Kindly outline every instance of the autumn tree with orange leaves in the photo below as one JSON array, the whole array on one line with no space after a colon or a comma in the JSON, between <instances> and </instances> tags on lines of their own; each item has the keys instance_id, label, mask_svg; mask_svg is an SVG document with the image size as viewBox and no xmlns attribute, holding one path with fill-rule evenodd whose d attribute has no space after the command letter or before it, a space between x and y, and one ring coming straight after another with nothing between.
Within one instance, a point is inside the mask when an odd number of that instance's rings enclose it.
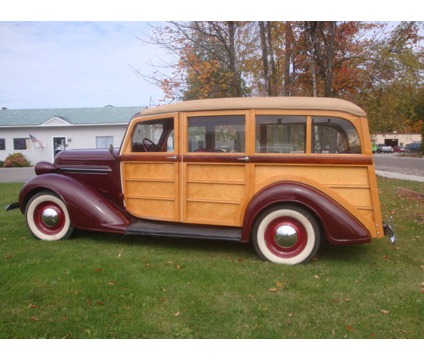
<instances>
[{"instance_id":1,"label":"autumn tree with orange leaves","mask_svg":"<svg viewBox=\"0 0 424 360\"><path fill-rule=\"evenodd\" d=\"M419 120L418 112L414 112L423 89L423 42L419 32L423 30L423 23L403 22L394 27L389 23L373 23L353 21L287 21L283 22L267 21L243 22L228 21L222 22L170 22L153 26L151 35L143 40L163 47L174 56L175 62L169 65L167 71L162 72L158 66L152 74L143 74L143 76L162 88L168 101L208 98L248 96L323 96L344 98L356 102L368 112L372 131L402 131L402 120L410 120L409 128Z\"/></svg>"}]
</instances>

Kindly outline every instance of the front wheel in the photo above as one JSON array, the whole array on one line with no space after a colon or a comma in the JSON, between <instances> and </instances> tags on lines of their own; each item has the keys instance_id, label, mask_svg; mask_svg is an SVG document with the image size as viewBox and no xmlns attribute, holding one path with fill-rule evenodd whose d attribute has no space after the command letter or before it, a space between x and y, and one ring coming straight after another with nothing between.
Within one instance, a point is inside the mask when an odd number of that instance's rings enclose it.
<instances>
[{"instance_id":1,"label":"front wheel","mask_svg":"<svg viewBox=\"0 0 424 360\"><path fill-rule=\"evenodd\" d=\"M253 230L253 244L256 251L262 259L276 263L293 265L307 262L311 260L318 250L320 242L320 232L318 224L315 218L307 211L301 207L289 204L283 205L273 206L260 215L256 221Z\"/></svg>"},{"instance_id":2,"label":"front wheel","mask_svg":"<svg viewBox=\"0 0 424 360\"><path fill-rule=\"evenodd\" d=\"M27 204L25 212L26 220L29 229L34 236L40 239L49 241L65 239L71 235L73 231L73 227L71 223L69 214L65 204L58 196L51 192L40 192L32 197Z\"/></svg>"}]
</instances>

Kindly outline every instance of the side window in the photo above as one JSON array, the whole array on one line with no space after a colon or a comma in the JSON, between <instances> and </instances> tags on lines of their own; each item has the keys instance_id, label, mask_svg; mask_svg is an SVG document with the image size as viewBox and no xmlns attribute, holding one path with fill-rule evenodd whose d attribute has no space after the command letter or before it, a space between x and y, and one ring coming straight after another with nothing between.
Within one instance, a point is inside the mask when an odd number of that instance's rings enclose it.
<instances>
[{"instance_id":1,"label":"side window","mask_svg":"<svg viewBox=\"0 0 424 360\"><path fill-rule=\"evenodd\" d=\"M361 147L360 140L355 128L349 121L340 118L326 117L313 117L312 122L312 153L340 153L361 154Z\"/></svg>"},{"instance_id":2,"label":"side window","mask_svg":"<svg viewBox=\"0 0 424 360\"><path fill-rule=\"evenodd\" d=\"M169 118L167 119L154 120L141 122L137 124L132 135L132 152L174 152L174 118Z\"/></svg>"},{"instance_id":3,"label":"side window","mask_svg":"<svg viewBox=\"0 0 424 360\"><path fill-rule=\"evenodd\" d=\"M256 116L256 139L255 143L256 153L305 153L306 133L306 116L288 116L266 115Z\"/></svg>"},{"instance_id":4,"label":"side window","mask_svg":"<svg viewBox=\"0 0 424 360\"><path fill-rule=\"evenodd\" d=\"M237 115L235 116L212 116L190 117L188 120L188 152L206 152L241 153L245 152L245 116L241 115Z\"/></svg>"},{"instance_id":5,"label":"side window","mask_svg":"<svg viewBox=\"0 0 424 360\"><path fill-rule=\"evenodd\" d=\"M28 138L15 138L13 139L14 143L14 150L27 150L31 148L30 143L30 139Z\"/></svg>"}]
</instances>

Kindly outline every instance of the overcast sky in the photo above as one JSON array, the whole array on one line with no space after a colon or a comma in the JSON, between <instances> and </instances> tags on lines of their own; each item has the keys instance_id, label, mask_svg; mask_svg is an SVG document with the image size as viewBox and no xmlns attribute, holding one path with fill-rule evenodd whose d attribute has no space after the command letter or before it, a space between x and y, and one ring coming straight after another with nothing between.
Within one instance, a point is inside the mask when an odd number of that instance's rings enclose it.
<instances>
[{"instance_id":1,"label":"overcast sky","mask_svg":"<svg viewBox=\"0 0 424 360\"><path fill-rule=\"evenodd\" d=\"M10 5L4 6L0 15L0 107L6 107L10 109L115 106L145 106L158 104L163 95L159 88L148 83L135 72L134 68L147 74L155 70L146 63L159 63L159 59L167 61L167 54L158 47L145 45L136 38L149 31L148 21L179 20L368 20L388 20L387 12L390 20L407 20L403 9L408 9L407 3L413 0L404 0L400 9L396 9L395 16L386 10L374 12L368 0L356 0L355 5L341 11L339 0L328 0L322 1L306 0L307 5L299 9L298 5L281 1L282 6L278 7L279 2L264 0L254 6L247 6L245 1L216 0L199 6L193 6L196 2L184 0L164 0L154 3L147 3L137 0L120 0L110 3L103 0L69 0L14 0ZM122 19L127 21L108 21Z\"/></svg>"},{"instance_id":2,"label":"overcast sky","mask_svg":"<svg viewBox=\"0 0 424 360\"><path fill-rule=\"evenodd\" d=\"M164 55L161 49L143 44L137 37L148 30L147 22L0 22L0 106L14 109L31 108L78 107L92 107L109 105L120 106L140 106L149 105L150 101L157 103L163 96L160 89L148 83L135 72L134 68L149 73L153 71L146 63Z\"/></svg>"}]
</instances>

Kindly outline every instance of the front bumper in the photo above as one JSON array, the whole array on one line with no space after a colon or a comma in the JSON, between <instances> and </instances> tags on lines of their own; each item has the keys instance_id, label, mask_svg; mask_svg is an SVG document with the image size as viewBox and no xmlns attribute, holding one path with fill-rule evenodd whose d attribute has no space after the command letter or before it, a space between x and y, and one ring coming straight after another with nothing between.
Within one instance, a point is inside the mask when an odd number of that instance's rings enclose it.
<instances>
[{"instance_id":1,"label":"front bumper","mask_svg":"<svg viewBox=\"0 0 424 360\"><path fill-rule=\"evenodd\" d=\"M19 202L15 202L15 203L10 204L6 206L6 211L8 211L16 209L20 207L20 206Z\"/></svg>"}]
</instances>

